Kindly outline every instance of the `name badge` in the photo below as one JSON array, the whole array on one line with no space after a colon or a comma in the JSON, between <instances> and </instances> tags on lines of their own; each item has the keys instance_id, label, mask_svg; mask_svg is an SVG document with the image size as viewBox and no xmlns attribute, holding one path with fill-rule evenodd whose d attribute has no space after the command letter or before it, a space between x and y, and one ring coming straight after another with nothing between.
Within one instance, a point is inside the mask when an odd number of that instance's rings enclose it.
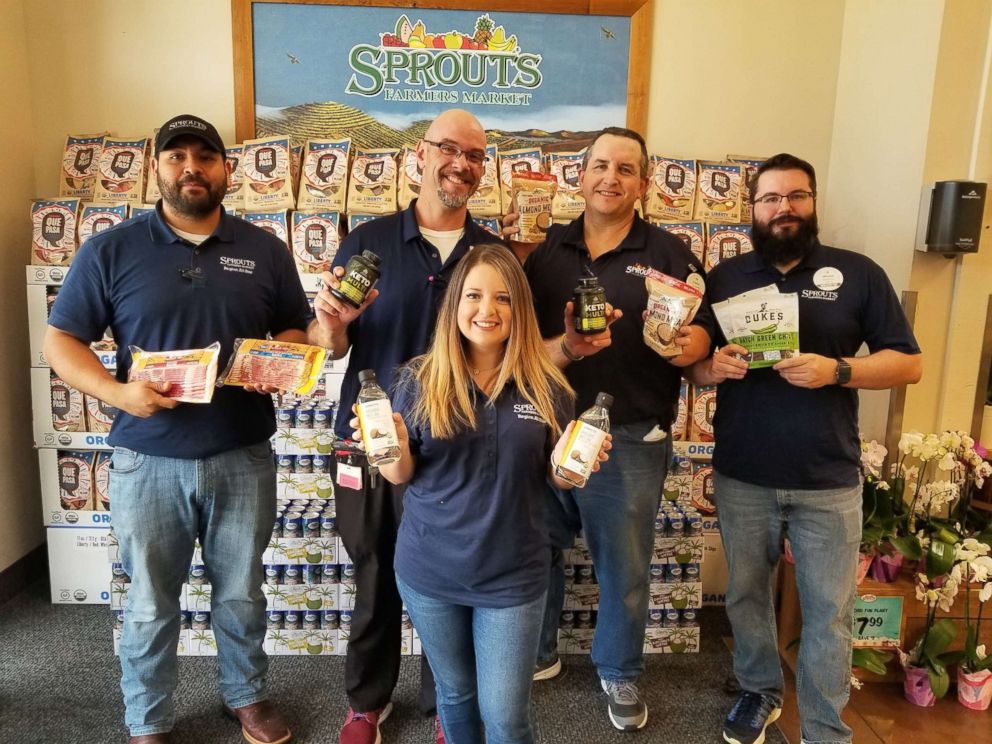
<instances>
[{"instance_id":1,"label":"name badge","mask_svg":"<svg viewBox=\"0 0 992 744\"><path fill-rule=\"evenodd\" d=\"M337 484L341 487L359 491L362 490L362 471L360 467L349 465L342 463L338 463L337 468Z\"/></svg>"}]
</instances>

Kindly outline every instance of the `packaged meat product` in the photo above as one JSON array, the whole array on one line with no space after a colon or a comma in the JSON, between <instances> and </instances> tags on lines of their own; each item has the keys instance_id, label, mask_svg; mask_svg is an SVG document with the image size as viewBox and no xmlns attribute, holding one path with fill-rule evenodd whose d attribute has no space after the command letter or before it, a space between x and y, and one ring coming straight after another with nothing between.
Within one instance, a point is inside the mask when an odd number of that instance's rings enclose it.
<instances>
[{"instance_id":1,"label":"packaged meat product","mask_svg":"<svg viewBox=\"0 0 992 744\"><path fill-rule=\"evenodd\" d=\"M304 396L314 387L321 372L326 355L326 349L316 346L272 340L252 339L236 339L233 353L224 371L218 380L217 385L269 385L285 391L290 391Z\"/></svg>"},{"instance_id":2,"label":"packaged meat product","mask_svg":"<svg viewBox=\"0 0 992 744\"><path fill-rule=\"evenodd\" d=\"M210 403L215 386L220 346L219 342L215 342L208 347L201 349L159 351L149 352L134 346L129 347L132 359L127 381L169 382L171 387L163 395L181 402L194 403Z\"/></svg>"}]
</instances>

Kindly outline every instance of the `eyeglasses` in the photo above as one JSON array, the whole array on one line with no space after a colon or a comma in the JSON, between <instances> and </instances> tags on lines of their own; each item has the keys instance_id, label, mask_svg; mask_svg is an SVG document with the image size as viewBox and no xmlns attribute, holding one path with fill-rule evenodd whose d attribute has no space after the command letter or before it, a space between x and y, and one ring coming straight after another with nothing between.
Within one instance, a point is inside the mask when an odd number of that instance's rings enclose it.
<instances>
[{"instance_id":1,"label":"eyeglasses","mask_svg":"<svg viewBox=\"0 0 992 744\"><path fill-rule=\"evenodd\" d=\"M811 199L815 198L814 192L798 190L785 195L781 195L773 193L764 195L754 199L754 203L766 206L773 206L778 207L783 199L788 200L791 206L800 206L805 204Z\"/></svg>"},{"instance_id":2,"label":"eyeglasses","mask_svg":"<svg viewBox=\"0 0 992 744\"><path fill-rule=\"evenodd\" d=\"M464 156L467 162L475 166L483 166L489 160L489 156L483 151L479 150L466 151L448 142L437 142L424 139L423 142L436 147L440 150L442 154L451 159L456 159L460 156Z\"/></svg>"}]
</instances>

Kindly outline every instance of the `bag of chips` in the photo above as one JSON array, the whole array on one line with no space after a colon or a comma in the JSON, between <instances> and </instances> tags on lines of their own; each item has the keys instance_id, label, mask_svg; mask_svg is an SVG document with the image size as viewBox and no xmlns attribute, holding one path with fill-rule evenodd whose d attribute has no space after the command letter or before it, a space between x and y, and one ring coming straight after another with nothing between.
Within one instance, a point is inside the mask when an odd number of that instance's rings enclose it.
<instances>
[{"instance_id":1,"label":"bag of chips","mask_svg":"<svg viewBox=\"0 0 992 744\"><path fill-rule=\"evenodd\" d=\"M498 170L498 147L494 144L486 147L487 160L477 190L468 200L467 207L474 216L499 217L502 213L502 204L500 182Z\"/></svg>"},{"instance_id":2,"label":"bag of chips","mask_svg":"<svg viewBox=\"0 0 992 744\"><path fill-rule=\"evenodd\" d=\"M769 367L784 359L799 355L799 312L798 295L794 293L780 294L774 284L734 296L711 306L727 341L744 347L749 351L748 367L753 368Z\"/></svg>"},{"instance_id":3,"label":"bag of chips","mask_svg":"<svg viewBox=\"0 0 992 744\"><path fill-rule=\"evenodd\" d=\"M63 197L76 197L88 200L93 198L97 169L104 142L109 132L90 135L68 135L62 161L59 195Z\"/></svg>"},{"instance_id":4,"label":"bag of chips","mask_svg":"<svg viewBox=\"0 0 992 744\"><path fill-rule=\"evenodd\" d=\"M371 214L388 214L397 211L397 169L396 160L399 150L386 148L373 150L356 150L354 161L351 166L347 201L347 212Z\"/></svg>"}]
</instances>

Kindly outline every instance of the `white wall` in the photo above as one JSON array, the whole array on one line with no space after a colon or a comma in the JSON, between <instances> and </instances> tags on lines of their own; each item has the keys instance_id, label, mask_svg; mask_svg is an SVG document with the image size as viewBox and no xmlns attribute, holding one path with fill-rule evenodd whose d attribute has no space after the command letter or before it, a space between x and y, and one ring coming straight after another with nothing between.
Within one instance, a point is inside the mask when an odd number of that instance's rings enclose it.
<instances>
[{"instance_id":1,"label":"white wall","mask_svg":"<svg viewBox=\"0 0 992 744\"><path fill-rule=\"evenodd\" d=\"M3 177L3 197L0 201L0 311L4 319L4 352L0 357L0 519L0 570L5 569L44 541L37 469L37 457L32 447L28 340L24 265L30 262L30 200L34 193L34 170L32 156L35 144L30 98L28 54L26 44L25 21L20 2L0 3L0 89L5 94L4 114L0 119L0 142L4 143L0 171Z\"/></svg>"}]
</instances>

